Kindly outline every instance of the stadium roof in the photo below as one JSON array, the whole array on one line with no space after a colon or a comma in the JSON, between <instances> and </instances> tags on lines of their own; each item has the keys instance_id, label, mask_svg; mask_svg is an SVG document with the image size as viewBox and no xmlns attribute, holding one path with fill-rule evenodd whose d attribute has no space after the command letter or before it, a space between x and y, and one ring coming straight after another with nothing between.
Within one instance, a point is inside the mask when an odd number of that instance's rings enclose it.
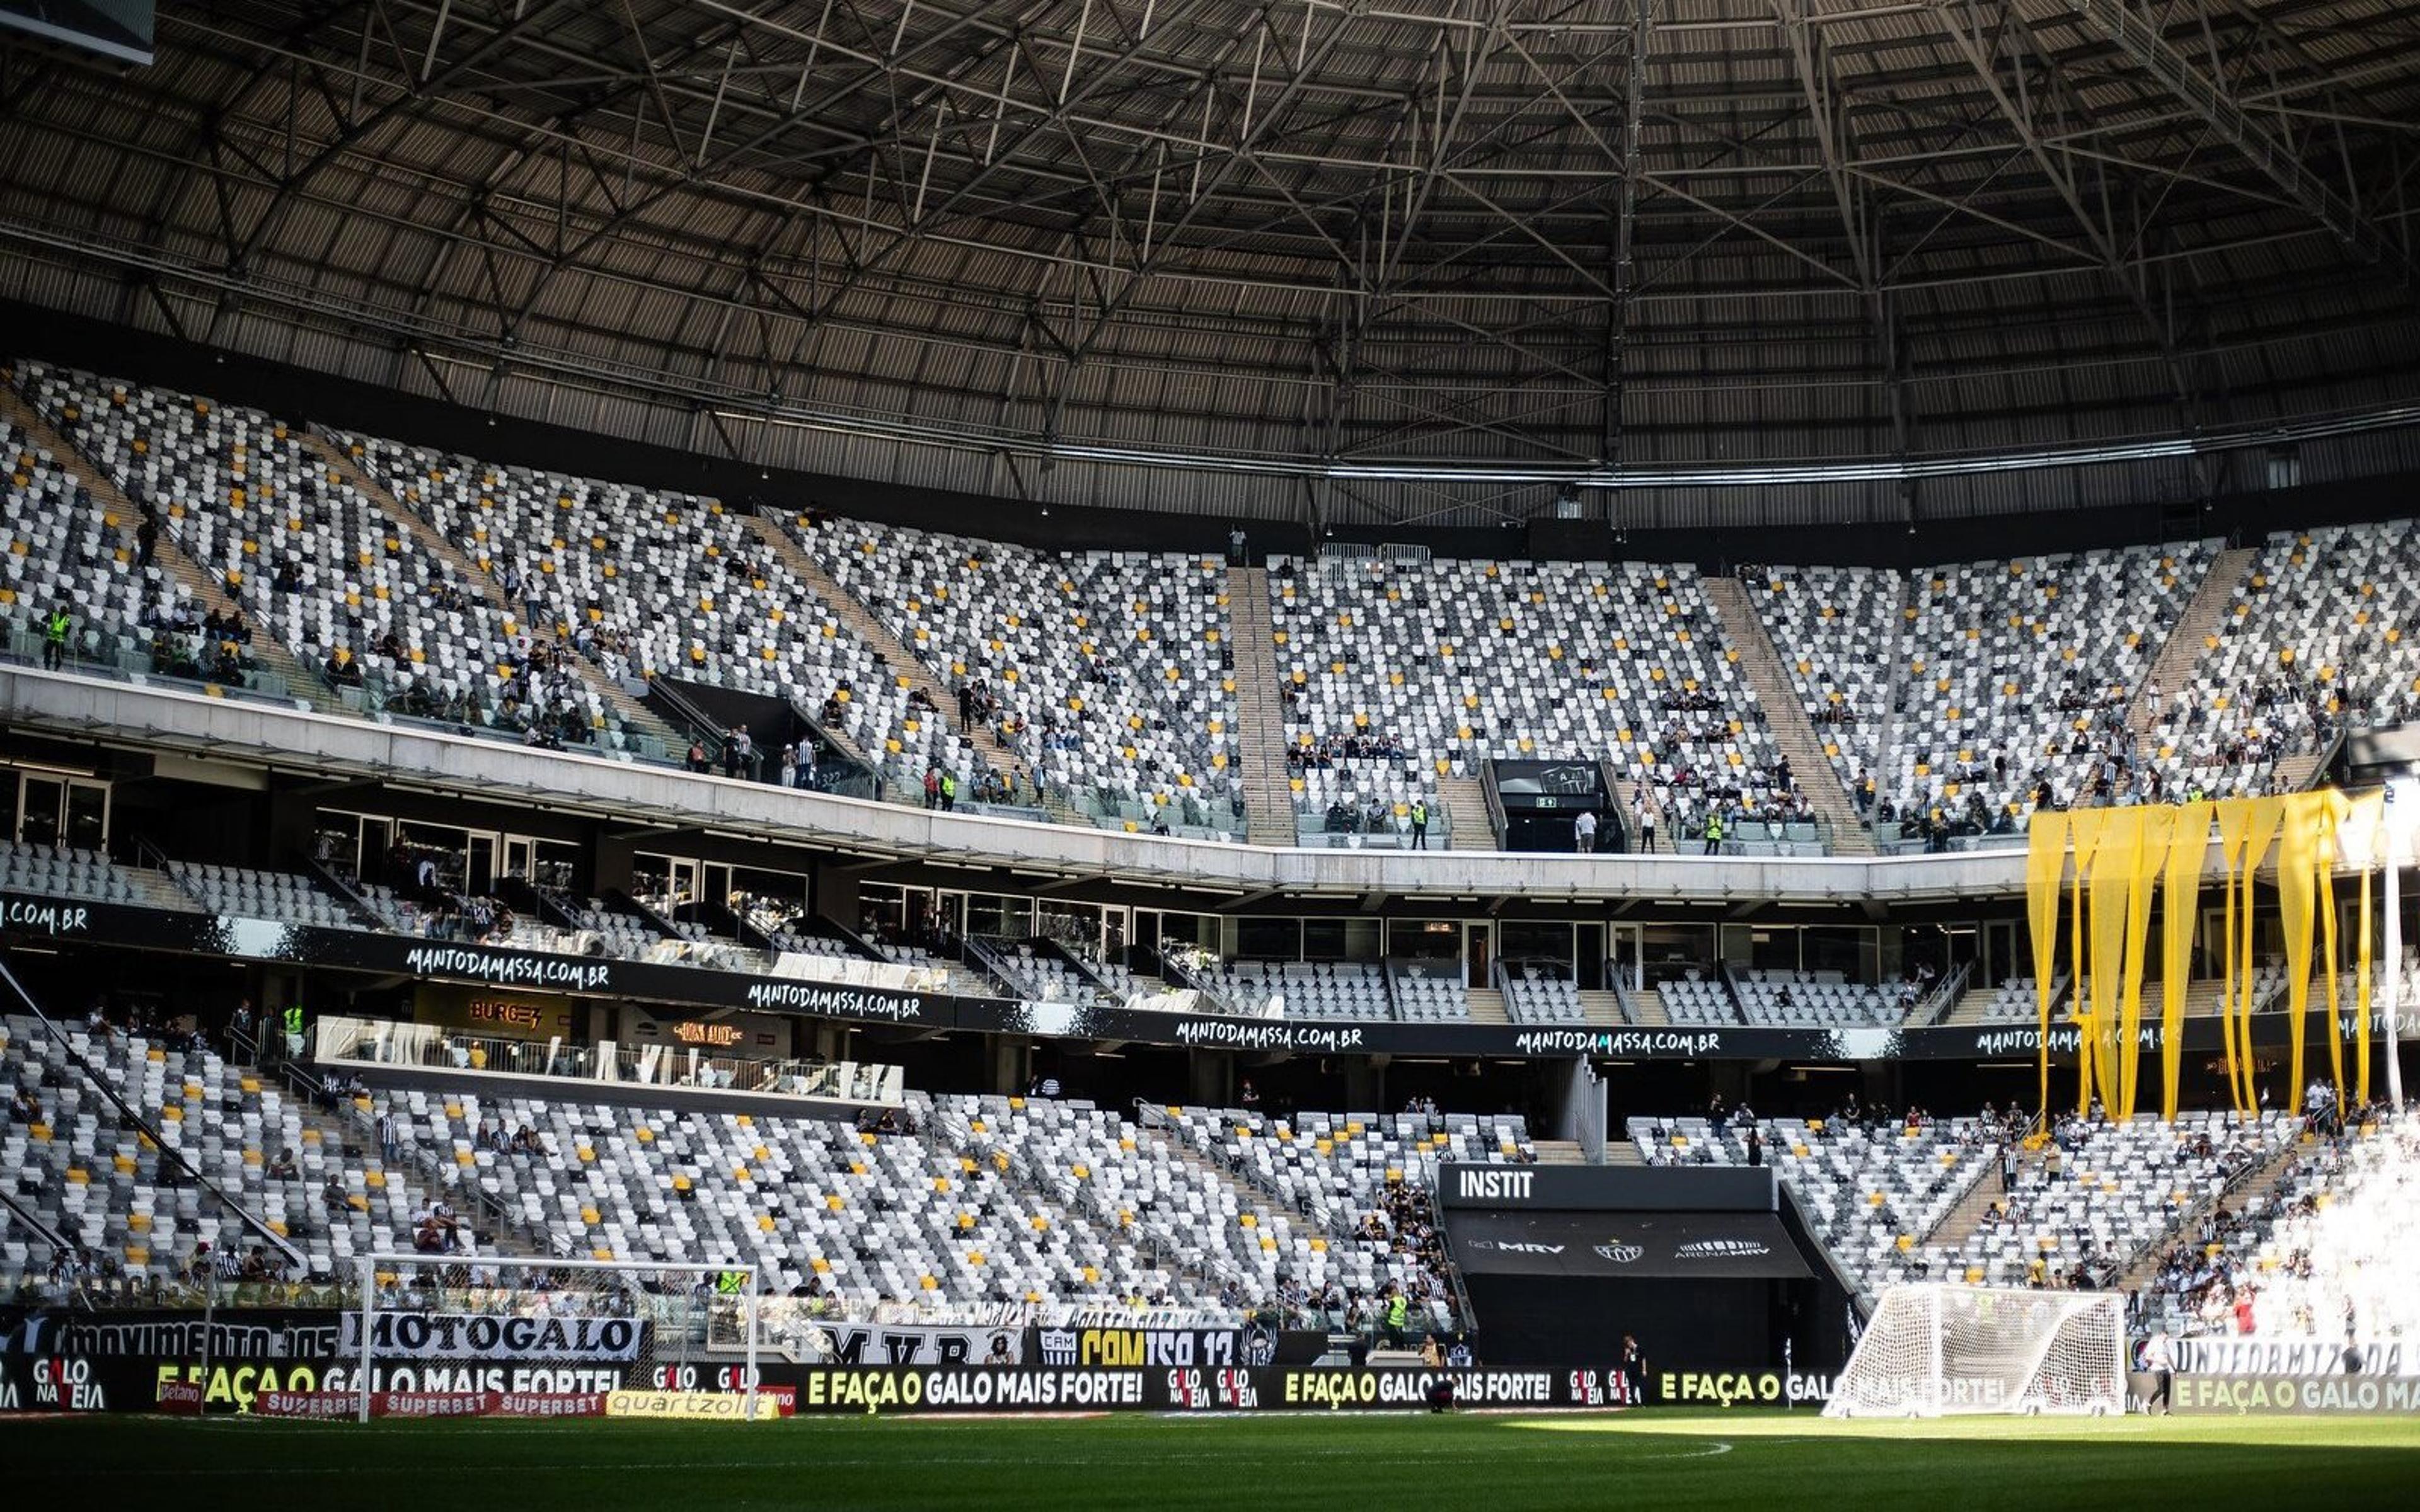
<instances>
[{"instance_id":1,"label":"stadium roof","mask_svg":"<svg viewBox=\"0 0 2420 1512\"><path fill-rule=\"evenodd\" d=\"M2406 464L2401 406L2420 403L2408 193L2420 119L2420 6L2390 0L2238 0L2147 8L2110 0L225 0L162 10L156 68L115 76L16 56L0 113L0 233L13 251L0 291L482 407L779 465L1092 503L1352 522L1466 524L1538 512L1569 488L1760 469L1816 488L1663 487L1644 508L1660 523L1867 517L2036 506L2050 491L2020 472L1902 481L1973 459L2146 454L2058 486L2060 503L2210 487L2174 441L2358 430L2340 471Z\"/></svg>"}]
</instances>

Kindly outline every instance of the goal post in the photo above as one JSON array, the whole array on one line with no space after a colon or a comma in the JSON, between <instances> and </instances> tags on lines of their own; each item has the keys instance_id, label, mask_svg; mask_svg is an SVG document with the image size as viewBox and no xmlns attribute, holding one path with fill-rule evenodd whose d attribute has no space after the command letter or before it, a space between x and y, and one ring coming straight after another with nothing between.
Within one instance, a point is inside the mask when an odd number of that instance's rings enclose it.
<instances>
[{"instance_id":1,"label":"goal post","mask_svg":"<svg viewBox=\"0 0 2420 1512\"><path fill-rule=\"evenodd\" d=\"M759 1271L752 1262L629 1261L482 1255L377 1254L359 1257L352 1306L344 1314L343 1352L351 1370L352 1416L366 1423L380 1396L411 1396L425 1411L438 1403L468 1416L501 1401L604 1397L616 1390L737 1395L740 1417L758 1416L763 1310Z\"/></svg>"},{"instance_id":2,"label":"goal post","mask_svg":"<svg viewBox=\"0 0 2420 1512\"><path fill-rule=\"evenodd\" d=\"M2124 1300L2118 1294L1911 1283L1885 1290L1836 1383L1823 1412L1833 1417L1979 1415L1999 1413L2122 1414L2126 1403Z\"/></svg>"}]
</instances>

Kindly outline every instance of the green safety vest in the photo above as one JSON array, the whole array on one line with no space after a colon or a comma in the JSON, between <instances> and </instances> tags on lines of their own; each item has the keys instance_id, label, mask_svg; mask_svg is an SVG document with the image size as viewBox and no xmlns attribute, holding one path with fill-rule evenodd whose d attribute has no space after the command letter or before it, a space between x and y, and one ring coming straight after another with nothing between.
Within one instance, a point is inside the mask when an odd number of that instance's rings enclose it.
<instances>
[{"instance_id":1,"label":"green safety vest","mask_svg":"<svg viewBox=\"0 0 2420 1512\"><path fill-rule=\"evenodd\" d=\"M65 644L69 638L71 621L70 615L62 609L52 613L45 622L45 638L54 644Z\"/></svg>"},{"instance_id":2,"label":"green safety vest","mask_svg":"<svg viewBox=\"0 0 2420 1512\"><path fill-rule=\"evenodd\" d=\"M1389 1300L1386 1315L1386 1322L1389 1328L1401 1329L1407 1320L1408 1311L1406 1299L1399 1294Z\"/></svg>"},{"instance_id":3,"label":"green safety vest","mask_svg":"<svg viewBox=\"0 0 2420 1512\"><path fill-rule=\"evenodd\" d=\"M284 1031L290 1036L300 1036L303 1030L304 1011L300 1006L289 1006L283 1013Z\"/></svg>"},{"instance_id":4,"label":"green safety vest","mask_svg":"<svg viewBox=\"0 0 2420 1512\"><path fill-rule=\"evenodd\" d=\"M953 775L944 773L939 784L942 795L954 796L957 787L956 780Z\"/></svg>"},{"instance_id":5,"label":"green safety vest","mask_svg":"<svg viewBox=\"0 0 2420 1512\"><path fill-rule=\"evenodd\" d=\"M1723 835L1723 826L1719 816L1709 816L1704 830L1705 839L1720 841Z\"/></svg>"},{"instance_id":6,"label":"green safety vest","mask_svg":"<svg viewBox=\"0 0 2420 1512\"><path fill-rule=\"evenodd\" d=\"M719 1294L726 1296L737 1296L742 1294L745 1287L745 1273L735 1270L720 1273L717 1278L716 1288Z\"/></svg>"}]
</instances>

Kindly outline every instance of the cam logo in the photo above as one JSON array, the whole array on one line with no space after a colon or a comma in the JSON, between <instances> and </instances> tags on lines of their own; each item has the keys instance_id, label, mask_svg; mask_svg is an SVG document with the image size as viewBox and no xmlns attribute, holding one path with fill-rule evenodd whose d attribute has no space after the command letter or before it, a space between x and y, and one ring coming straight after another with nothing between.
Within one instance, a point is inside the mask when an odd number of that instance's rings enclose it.
<instances>
[{"instance_id":1,"label":"cam logo","mask_svg":"<svg viewBox=\"0 0 2420 1512\"><path fill-rule=\"evenodd\" d=\"M1594 1253L1609 1262L1620 1265L1633 1264L1644 1256L1643 1246L1614 1241L1593 1246Z\"/></svg>"}]
</instances>

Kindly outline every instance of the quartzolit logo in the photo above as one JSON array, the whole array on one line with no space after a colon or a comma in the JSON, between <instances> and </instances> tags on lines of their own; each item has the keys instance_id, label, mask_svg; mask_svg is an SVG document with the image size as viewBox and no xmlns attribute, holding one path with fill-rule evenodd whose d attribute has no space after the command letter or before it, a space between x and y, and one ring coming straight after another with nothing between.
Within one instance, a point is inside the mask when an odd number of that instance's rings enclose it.
<instances>
[{"instance_id":1,"label":"quartzolit logo","mask_svg":"<svg viewBox=\"0 0 2420 1512\"><path fill-rule=\"evenodd\" d=\"M1593 1246L1594 1252L1603 1258L1617 1265L1627 1265L1637 1261L1643 1257L1643 1246L1616 1240Z\"/></svg>"},{"instance_id":2,"label":"quartzolit logo","mask_svg":"<svg viewBox=\"0 0 2420 1512\"><path fill-rule=\"evenodd\" d=\"M1739 1258L1765 1257L1771 1253L1767 1245L1758 1241L1739 1239L1710 1239L1693 1242L1680 1246L1675 1252L1678 1257L1691 1259Z\"/></svg>"}]
</instances>

